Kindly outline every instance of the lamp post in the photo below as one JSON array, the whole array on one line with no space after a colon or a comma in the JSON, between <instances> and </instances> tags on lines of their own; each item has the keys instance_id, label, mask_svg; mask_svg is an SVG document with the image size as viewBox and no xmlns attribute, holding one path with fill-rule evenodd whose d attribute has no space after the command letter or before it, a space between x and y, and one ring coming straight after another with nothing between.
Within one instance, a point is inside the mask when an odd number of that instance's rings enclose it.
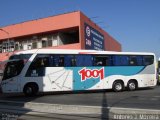
<instances>
[{"instance_id":1,"label":"lamp post","mask_svg":"<svg viewBox=\"0 0 160 120\"><path fill-rule=\"evenodd\" d=\"M8 52L10 52L10 42L9 38L10 38L9 34L10 33L5 30L1 28L0 29L0 30L6 33L8 37L8 42L7 40L8 44Z\"/></svg>"}]
</instances>

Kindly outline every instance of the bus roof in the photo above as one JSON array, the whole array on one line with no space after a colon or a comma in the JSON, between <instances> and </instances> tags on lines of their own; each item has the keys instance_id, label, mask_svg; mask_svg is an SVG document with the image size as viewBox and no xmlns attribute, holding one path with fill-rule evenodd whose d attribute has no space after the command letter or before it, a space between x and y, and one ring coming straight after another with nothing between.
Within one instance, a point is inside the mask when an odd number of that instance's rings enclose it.
<instances>
[{"instance_id":1,"label":"bus roof","mask_svg":"<svg viewBox=\"0 0 160 120\"><path fill-rule=\"evenodd\" d=\"M111 54L127 55L155 55L154 53L148 52L121 52L109 51L105 51L89 50L79 50L63 49L35 49L31 50L21 51L16 53L14 53L18 55L19 54L32 54L36 53L47 54L55 54L53 53L58 54L109 54L113 55Z\"/></svg>"}]
</instances>

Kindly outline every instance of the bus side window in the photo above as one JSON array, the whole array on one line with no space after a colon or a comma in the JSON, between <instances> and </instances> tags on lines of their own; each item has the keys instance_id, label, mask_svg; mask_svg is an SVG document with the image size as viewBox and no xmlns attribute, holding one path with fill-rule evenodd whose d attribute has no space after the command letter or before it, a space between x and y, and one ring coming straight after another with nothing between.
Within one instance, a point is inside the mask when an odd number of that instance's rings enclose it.
<instances>
[{"instance_id":1,"label":"bus side window","mask_svg":"<svg viewBox=\"0 0 160 120\"><path fill-rule=\"evenodd\" d=\"M44 67L49 67L49 58L45 57L43 58L39 57L41 58L36 58L36 59L32 64L32 69L36 69Z\"/></svg>"},{"instance_id":2,"label":"bus side window","mask_svg":"<svg viewBox=\"0 0 160 120\"><path fill-rule=\"evenodd\" d=\"M49 57L43 57L41 60L41 67L50 67Z\"/></svg>"},{"instance_id":3,"label":"bus side window","mask_svg":"<svg viewBox=\"0 0 160 120\"><path fill-rule=\"evenodd\" d=\"M144 65L149 65L153 64L154 60L154 57L152 56L143 56L143 61Z\"/></svg>"},{"instance_id":4,"label":"bus side window","mask_svg":"<svg viewBox=\"0 0 160 120\"><path fill-rule=\"evenodd\" d=\"M51 58L52 63L51 61L52 65L50 66L55 67L64 67L64 56L62 55L52 55Z\"/></svg>"},{"instance_id":5,"label":"bus side window","mask_svg":"<svg viewBox=\"0 0 160 120\"><path fill-rule=\"evenodd\" d=\"M125 66L129 65L129 57L125 55L116 55L118 56L113 56L113 65L116 66Z\"/></svg>"},{"instance_id":6,"label":"bus side window","mask_svg":"<svg viewBox=\"0 0 160 120\"><path fill-rule=\"evenodd\" d=\"M64 67L64 56L59 56L58 66L60 67Z\"/></svg>"},{"instance_id":7,"label":"bus side window","mask_svg":"<svg viewBox=\"0 0 160 120\"><path fill-rule=\"evenodd\" d=\"M107 56L106 59L106 66L112 66L113 64L112 56Z\"/></svg>"},{"instance_id":8,"label":"bus side window","mask_svg":"<svg viewBox=\"0 0 160 120\"><path fill-rule=\"evenodd\" d=\"M98 55L100 56L95 56L94 59L94 65L97 66L110 66L111 64L111 60L110 56L104 56Z\"/></svg>"},{"instance_id":9,"label":"bus side window","mask_svg":"<svg viewBox=\"0 0 160 120\"><path fill-rule=\"evenodd\" d=\"M95 56L94 59L94 66L105 66L106 65L106 61L104 57L102 56Z\"/></svg>"},{"instance_id":10,"label":"bus side window","mask_svg":"<svg viewBox=\"0 0 160 120\"><path fill-rule=\"evenodd\" d=\"M76 62L76 66L80 67L91 66L93 65L93 57L90 55L77 55L75 56Z\"/></svg>"},{"instance_id":11,"label":"bus side window","mask_svg":"<svg viewBox=\"0 0 160 120\"><path fill-rule=\"evenodd\" d=\"M131 66L137 66L138 64L138 60L137 56L130 56L130 60L129 61Z\"/></svg>"},{"instance_id":12,"label":"bus side window","mask_svg":"<svg viewBox=\"0 0 160 120\"><path fill-rule=\"evenodd\" d=\"M76 65L76 60L74 55L65 55L65 63L64 61L65 67L71 67Z\"/></svg>"},{"instance_id":13,"label":"bus side window","mask_svg":"<svg viewBox=\"0 0 160 120\"><path fill-rule=\"evenodd\" d=\"M141 56L137 56L137 64L140 66L144 65L143 64L143 57Z\"/></svg>"},{"instance_id":14,"label":"bus side window","mask_svg":"<svg viewBox=\"0 0 160 120\"><path fill-rule=\"evenodd\" d=\"M50 59L48 55L47 56L43 55L37 55L37 56L31 64L26 74L27 77L31 77L29 76L35 77L44 76L45 72L45 67L49 67L50 66L50 62L49 59Z\"/></svg>"}]
</instances>

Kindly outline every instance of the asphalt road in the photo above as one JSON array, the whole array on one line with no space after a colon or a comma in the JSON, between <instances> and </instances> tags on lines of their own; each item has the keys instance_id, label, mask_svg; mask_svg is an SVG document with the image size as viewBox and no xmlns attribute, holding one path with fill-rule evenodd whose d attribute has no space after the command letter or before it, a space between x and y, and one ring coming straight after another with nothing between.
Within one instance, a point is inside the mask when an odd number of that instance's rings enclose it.
<instances>
[{"instance_id":1,"label":"asphalt road","mask_svg":"<svg viewBox=\"0 0 160 120\"><path fill-rule=\"evenodd\" d=\"M93 106L112 107L132 108L145 109L160 109L160 86L156 86L158 87L143 89L134 91L114 92L109 90L105 91L94 91L86 92L66 93L52 93L42 94L35 97L26 97L23 95L14 95L16 94L8 95L0 95L0 100L14 101L17 102L29 102L44 103L59 104L74 105Z\"/></svg>"}]
</instances>

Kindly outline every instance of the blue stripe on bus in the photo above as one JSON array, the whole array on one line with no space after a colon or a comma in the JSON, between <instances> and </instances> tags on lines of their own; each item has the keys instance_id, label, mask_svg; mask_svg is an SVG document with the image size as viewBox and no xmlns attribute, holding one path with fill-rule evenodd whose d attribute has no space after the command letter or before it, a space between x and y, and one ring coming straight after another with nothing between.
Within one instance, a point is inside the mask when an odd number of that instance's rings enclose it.
<instances>
[{"instance_id":1,"label":"blue stripe on bus","mask_svg":"<svg viewBox=\"0 0 160 120\"><path fill-rule=\"evenodd\" d=\"M79 73L80 70L85 69L83 68L85 67L66 67L65 69L68 69L73 70L73 90L85 90L90 88L97 84L100 80L100 77L94 78L86 78L86 80L82 81L81 79L81 75ZM114 75L119 75L128 76L135 75L141 72L146 67L142 66L125 66L121 67L123 66L117 67L119 66L113 67L113 66L111 67L104 67L104 69L104 78ZM102 68L103 68L103 67L86 67L85 68L86 69L94 70L95 69L100 70Z\"/></svg>"}]
</instances>

